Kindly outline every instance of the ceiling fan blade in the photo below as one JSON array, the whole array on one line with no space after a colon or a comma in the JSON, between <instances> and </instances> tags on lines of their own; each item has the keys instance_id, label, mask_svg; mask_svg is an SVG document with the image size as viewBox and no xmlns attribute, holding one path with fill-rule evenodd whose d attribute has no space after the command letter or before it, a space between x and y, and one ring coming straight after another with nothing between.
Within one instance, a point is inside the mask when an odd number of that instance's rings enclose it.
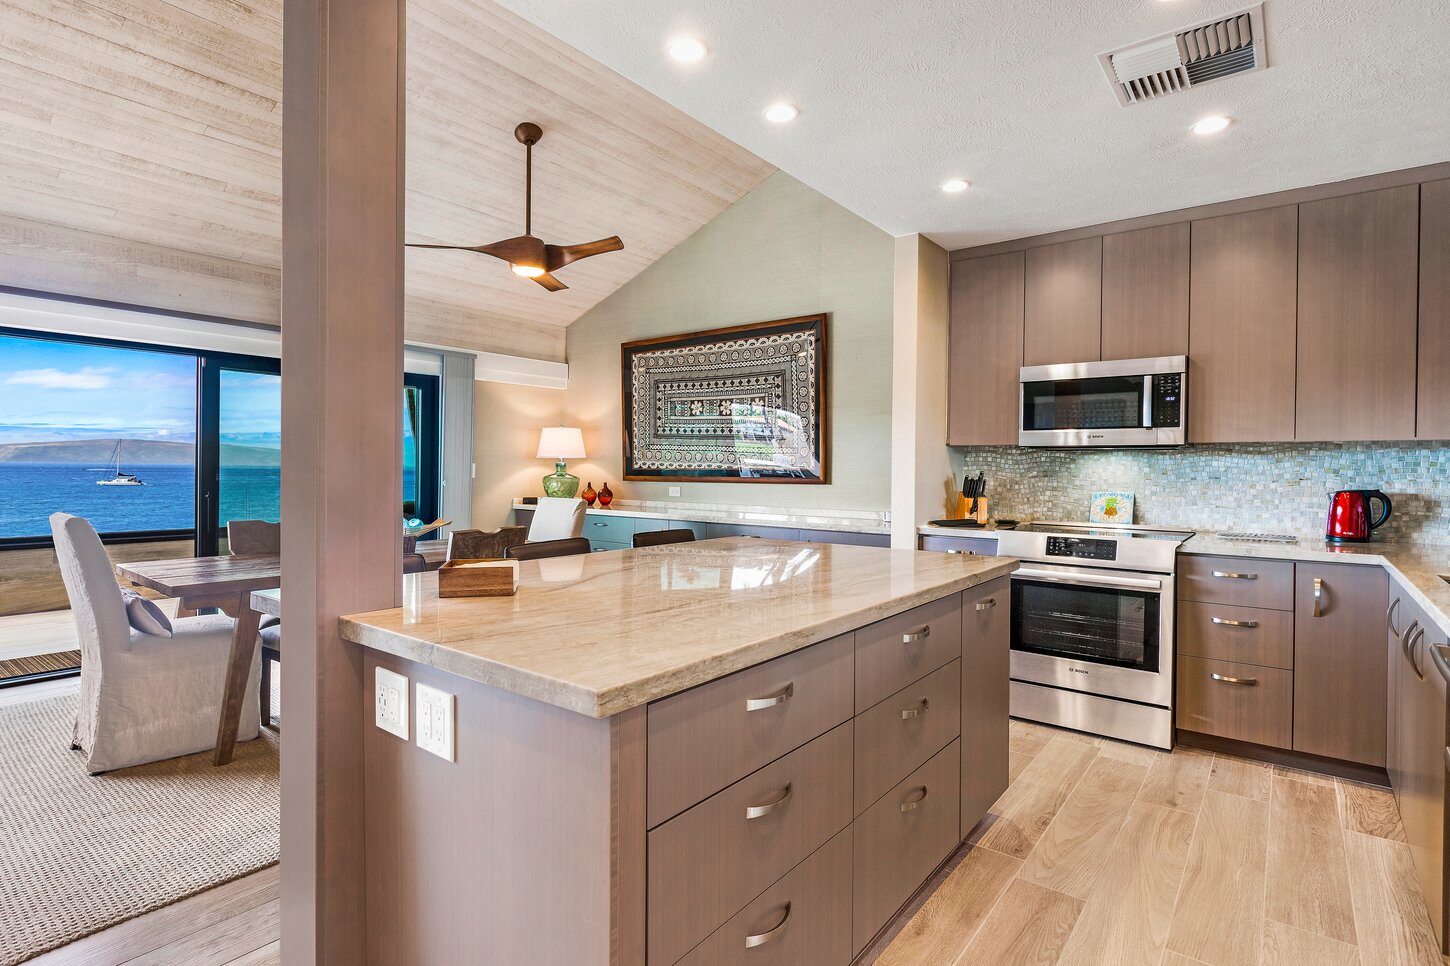
<instances>
[{"instance_id":1,"label":"ceiling fan blade","mask_svg":"<svg viewBox=\"0 0 1450 966\"><path fill-rule=\"evenodd\" d=\"M551 292L563 290L569 288L565 284L547 273L541 275L532 277L532 280L536 282Z\"/></svg>"},{"instance_id":2,"label":"ceiling fan blade","mask_svg":"<svg viewBox=\"0 0 1450 966\"><path fill-rule=\"evenodd\" d=\"M512 263L545 265L545 247L541 240L531 235L522 235L481 246L476 250Z\"/></svg>"},{"instance_id":3,"label":"ceiling fan blade","mask_svg":"<svg viewBox=\"0 0 1450 966\"><path fill-rule=\"evenodd\" d=\"M484 250L479 246L466 246L433 244L411 243L405 243L405 247L409 247L429 249L462 250L478 252Z\"/></svg>"},{"instance_id":4,"label":"ceiling fan blade","mask_svg":"<svg viewBox=\"0 0 1450 966\"><path fill-rule=\"evenodd\" d=\"M563 246L546 245L548 269L552 271L578 260L598 254L623 250L624 246L622 240L616 235L607 238L585 243Z\"/></svg>"}]
</instances>

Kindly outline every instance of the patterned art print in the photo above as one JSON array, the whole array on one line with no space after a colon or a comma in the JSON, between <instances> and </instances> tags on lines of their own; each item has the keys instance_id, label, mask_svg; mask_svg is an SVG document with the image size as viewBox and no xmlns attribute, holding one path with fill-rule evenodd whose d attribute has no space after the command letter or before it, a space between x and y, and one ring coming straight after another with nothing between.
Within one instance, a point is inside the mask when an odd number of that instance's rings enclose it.
<instances>
[{"instance_id":1,"label":"patterned art print","mask_svg":"<svg viewBox=\"0 0 1450 966\"><path fill-rule=\"evenodd\" d=\"M825 483L827 479L825 392L825 315L819 315L628 343L622 347L625 478L631 480Z\"/></svg>"}]
</instances>

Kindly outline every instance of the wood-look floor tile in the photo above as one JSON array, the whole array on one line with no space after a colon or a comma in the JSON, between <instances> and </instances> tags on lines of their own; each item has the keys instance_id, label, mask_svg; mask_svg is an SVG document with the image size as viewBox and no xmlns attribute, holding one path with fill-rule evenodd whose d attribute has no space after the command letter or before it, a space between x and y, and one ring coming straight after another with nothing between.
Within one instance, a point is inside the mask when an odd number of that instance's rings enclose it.
<instances>
[{"instance_id":1,"label":"wood-look floor tile","mask_svg":"<svg viewBox=\"0 0 1450 966\"><path fill-rule=\"evenodd\" d=\"M958 956L1021 868L1021 860L985 849L973 849L962 860L937 890L917 912L876 961L876 966L939 966L950 963Z\"/></svg>"},{"instance_id":2,"label":"wood-look floor tile","mask_svg":"<svg viewBox=\"0 0 1450 966\"><path fill-rule=\"evenodd\" d=\"M1440 966L1443 962L1419 885L1409 848L1406 844L1347 830L1343 836L1349 869L1355 921L1362 962L1366 966L1385 964L1408 964L1412 966Z\"/></svg>"},{"instance_id":3,"label":"wood-look floor tile","mask_svg":"<svg viewBox=\"0 0 1450 966\"><path fill-rule=\"evenodd\" d=\"M1338 784L1338 800L1341 823L1345 830L1363 833L1402 842L1407 841L1393 793L1389 789L1343 781Z\"/></svg>"},{"instance_id":4,"label":"wood-look floor tile","mask_svg":"<svg viewBox=\"0 0 1450 966\"><path fill-rule=\"evenodd\" d=\"M1179 810L1137 802L1132 805L1102 871L1073 930L1061 962L1065 966L1093 966L1098 963L1119 966L1155 966L1162 956L1173 918L1173 911L1195 826L1195 817Z\"/></svg>"},{"instance_id":5,"label":"wood-look floor tile","mask_svg":"<svg viewBox=\"0 0 1450 966\"><path fill-rule=\"evenodd\" d=\"M1082 909L1083 901L1018 878L1013 880L971 942L956 961L959 966L1024 966L1056 963Z\"/></svg>"},{"instance_id":6,"label":"wood-look floor tile","mask_svg":"<svg viewBox=\"0 0 1450 966\"><path fill-rule=\"evenodd\" d=\"M1352 945L1357 943L1342 830L1339 823L1336 787L1276 777L1272 788L1266 886L1266 917Z\"/></svg>"},{"instance_id":7,"label":"wood-look floor tile","mask_svg":"<svg viewBox=\"0 0 1450 966\"><path fill-rule=\"evenodd\" d=\"M280 940L275 940L267 945L225 964L225 966L280 966L281 962L280 951Z\"/></svg>"},{"instance_id":8,"label":"wood-look floor tile","mask_svg":"<svg viewBox=\"0 0 1450 966\"><path fill-rule=\"evenodd\" d=\"M1164 756L1153 765L1139 793L1139 799L1146 803L1168 806L1192 813L1199 811L1209 780L1214 755L1193 749L1179 748L1169 755Z\"/></svg>"},{"instance_id":9,"label":"wood-look floor tile","mask_svg":"<svg viewBox=\"0 0 1450 966\"><path fill-rule=\"evenodd\" d=\"M1208 788L1261 801L1269 801L1273 770L1268 764L1220 755L1214 755Z\"/></svg>"},{"instance_id":10,"label":"wood-look floor tile","mask_svg":"<svg viewBox=\"0 0 1450 966\"><path fill-rule=\"evenodd\" d=\"M1085 900L1111 853L1121 827L1148 771L1148 767L1098 756L1090 765L1029 855L1020 874L1029 881Z\"/></svg>"},{"instance_id":11,"label":"wood-look floor tile","mask_svg":"<svg viewBox=\"0 0 1450 966\"><path fill-rule=\"evenodd\" d=\"M982 846L1022 859L1026 858L1078 781L1096 756L1096 748L1081 743L1053 740L1030 762L993 808L996 818L982 833L979 840Z\"/></svg>"},{"instance_id":12,"label":"wood-look floor tile","mask_svg":"<svg viewBox=\"0 0 1450 966\"><path fill-rule=\"evenodd\" d=\"M1269 818L1269 803L1209 790L1204 795L1170 930L1168 949L1211 966L1252 966L1257 962L1261 942Z\"/></svg>"},{"instance_id":13,"label":"wood-look floor tile","mask_svg":"<svg viewBox=\"0 0 1450 966\"><path fill-rule=\"evenodd\" d=\"M1337 783L1334 777L1280 765L1274 765L1273 770L1276 777L1295 780L1311 784L1331 786Z\"/></svg>"},{"instance_id":14,"label":"wood-look floor tile","mask_svg":"<svg viewBox=\"0 0 1450 966\"><path fill-rule=\"evenodd\" d=\"M266 945L280 930L279 902L271 902L253 908L125 962L125 966L172 966L183 963L193 966L225 966L240 956L249 954Z\"/></svg>"},{"instance_id":15,"label":"wood-look floor tile","mask_svg":"<svg viewBox=\"0 0 1450 966\"><path fill-rule=\"evenodd\" d=\"M1171 951L1167 951L1164 955L1161 966L1208 966L1198 960L1193 959Z\"/></svg>"},{"instance_id":16,"label":"wood-look floor tile","mask_svg":"<svg viewBox=\"0 0 1450 966\"><path fill-rule=\"evenodd\" d=\"M1021 753L1014 750L1009 750L1009 785L1017 780L1023 769L1032 761L1035 756Z\"/></svg>"},{"instance_id":17,"label":"wood-look floor tile","mask_svg":"<svg viewBox=\"0 0 1450 966\"><path fill-rule=\"evenodd\" d=\"M1360 966L1359 951L1357 947L1306 931L1267 918L1264 923L1264 936L1261 957L1261 966Z\"/></svg>"},{"instance_id":18,"label":"wood-look floor tile","mask_svg":"<svg viewBox=\"0 0 1450 966\"><path fill-rule=\"evenodd\" d=\"M1170 753L1161 750L1110 739L1100 739L1099 756L1146 766L1151 766Z\"/></svg>"},{"instance_id":19,"label":"wood-look floor tile","mask_svg":"<svg viewBox=\"0 0 1450 966\"><path fill-rule=\"evenodd\" d=\"M1050 730L1037 724L1012 719L1009 724L1009 749L1030 756L1040 753L1055 734Z\"/></svg>"}]
</instances>

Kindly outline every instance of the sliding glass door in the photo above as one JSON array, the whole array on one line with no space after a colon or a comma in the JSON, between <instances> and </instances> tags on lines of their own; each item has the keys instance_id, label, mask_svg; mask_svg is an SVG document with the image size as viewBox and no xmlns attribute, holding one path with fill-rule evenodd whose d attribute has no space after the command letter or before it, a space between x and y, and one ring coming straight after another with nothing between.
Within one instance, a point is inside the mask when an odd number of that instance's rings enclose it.
<instances>
[{"instance_id":1,"label":"sliding glass door","mask_svg":"<svg viewBox=\"0 0 1450 966\"><path fill-rule=\"evenodd\" d=\"M281 507L281 379L278 359L207 354L201 360L201 405L199 414L197 555L204 556L226 553L226 526L231 519L259 519L279 523Z\"/></svg>"}]
</instances>

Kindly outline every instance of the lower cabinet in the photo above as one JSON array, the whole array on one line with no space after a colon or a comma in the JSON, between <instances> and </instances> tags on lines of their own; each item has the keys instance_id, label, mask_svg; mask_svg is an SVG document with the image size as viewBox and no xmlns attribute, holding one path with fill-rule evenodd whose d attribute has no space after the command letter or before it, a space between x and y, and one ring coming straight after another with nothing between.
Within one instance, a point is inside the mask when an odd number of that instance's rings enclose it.
<instances>
[{"instance_id":1,"label":"lower cabinet","mask_svg":"<svg viewBox=\"0 0 1450 966\"><path fill-rule=\"evenodd\" d=\"M1381 568L1349 564L1298 563L1295 568L1293 747L1294 751L1381 767L1385 764L1386 670L1379 644L1382 640L1387 600L1388 577Z\"/></svg>"},{"instance_id":2,"label":"lower cabinet","mask_svg":"<svg viewBox=\"0 0 1450 966\"><path fill-rule=\"evenodd\" d=\"M1271 747L1286 748L1291 744L1294 673L1288 670L1220 661L1211 661L1185 655L1178 660L1178 727L1192 731Z\"/></svg>"}]
</instances>

